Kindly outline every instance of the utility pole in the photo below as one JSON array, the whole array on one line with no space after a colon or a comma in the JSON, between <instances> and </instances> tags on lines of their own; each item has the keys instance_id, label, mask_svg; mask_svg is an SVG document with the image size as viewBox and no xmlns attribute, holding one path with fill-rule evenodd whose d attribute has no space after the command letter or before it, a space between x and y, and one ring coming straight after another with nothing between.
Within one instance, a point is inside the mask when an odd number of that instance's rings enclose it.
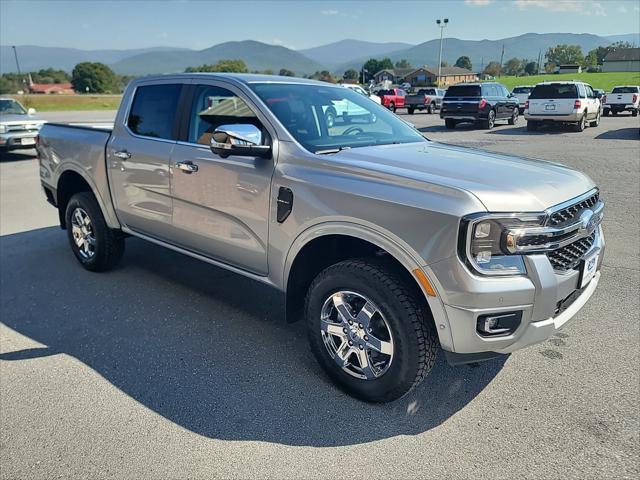
<instances>
[{"instance_id":1,"label":"utility pole","mask_svg":"<svg viewBox=\"0 0 640 480\"><path fill-rule=\"evenodd\" d=\"M444 18L443 20L437 19L436 23L441 30L440 41L439 53L438 68L438 76L437 83L440 87L441 77L442 53L443 47L443 29L447 26L449 22L449 18Z\"/></svg>"},{"instance_id":2,"label":"utility pole","mask_svg":"<svg viewBox=\"0 0 640 480\"><path fill-rule=\"evenodd\" d=\"M541 49L540 48L539 53L537 65L537 73L540 74L540 69L541 65L542 55Z\"/></svg>"},{"instance_id":3,"label":"utility pole","mask_svg":"<svg viewBox=\"0 0 640 480\"><path fill-rule=\"evenodd\" d=\"M503 43L502 48L500 64L500 73L502 73L503 65L504 54L505 52L504 44Z\"/></svg>"}]
</instances>

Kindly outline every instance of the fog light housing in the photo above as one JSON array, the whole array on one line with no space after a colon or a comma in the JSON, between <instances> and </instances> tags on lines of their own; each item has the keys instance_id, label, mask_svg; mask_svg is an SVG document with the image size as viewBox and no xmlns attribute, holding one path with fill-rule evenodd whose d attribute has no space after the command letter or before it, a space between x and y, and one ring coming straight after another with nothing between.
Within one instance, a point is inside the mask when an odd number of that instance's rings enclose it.
<instances>
[{"instance_id":1,"label":"fog light housing","mask_svg":"<svg viewBox=\"0 0 640 480\"><path fill-rule=\"evenodd\" d=\"M520 325L522 318L522 311L514 311L512 312L501 312L482 315L477 318L477 333L484 337L507 336L512 334Z\"/></svg>"}]
</instances>

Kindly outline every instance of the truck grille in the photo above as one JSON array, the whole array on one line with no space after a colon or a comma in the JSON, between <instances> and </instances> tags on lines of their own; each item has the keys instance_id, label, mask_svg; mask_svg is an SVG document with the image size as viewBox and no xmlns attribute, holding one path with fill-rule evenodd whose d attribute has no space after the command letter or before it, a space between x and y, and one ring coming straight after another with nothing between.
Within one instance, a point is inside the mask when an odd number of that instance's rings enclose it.
<instances>
[{"instance_id":1,"label":"truck grille","mask_svg":"<svg viewBox=\"0 0 640 480\"><path fill-rule=\"evenodd\" d=\"M551 214L548 220L548 225L553 226L563 226L574 222L580 215L583 210L591 208L597 204L599 200L599 192L596 192L591 196L579 202Z\"/></svg>"},{"instance_id":2,"label":"truck grille","mask_svg":"<svg viewBox=\"0 0 640 480\"><path fill-rule=\"evenodd\" d=\"M558 271L567 271L577 267L584 256L591 248L595 241L596 232L593 232L590 236L583 238L565 246L547 253L547 255L554 269Z\"/></svg>"}]
</instances>

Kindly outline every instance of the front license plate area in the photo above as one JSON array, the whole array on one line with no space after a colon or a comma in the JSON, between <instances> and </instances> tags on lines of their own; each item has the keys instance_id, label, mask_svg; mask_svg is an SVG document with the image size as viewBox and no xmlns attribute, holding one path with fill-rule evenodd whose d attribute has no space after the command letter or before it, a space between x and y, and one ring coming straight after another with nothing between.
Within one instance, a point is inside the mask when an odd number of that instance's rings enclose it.
<instances>
[{"instance_id":1,"label":"front license plate area","mask_svg":"<svg viewBox=\"0 0 640 480\"><path fill-rule=\"evenodd\" d=\"M580 283L579 288L584 288L591 280L595 275L598 263L599 251L598 251L585 258L582 264L581 269L581 279Z\"/></svg>"}]
</instances>

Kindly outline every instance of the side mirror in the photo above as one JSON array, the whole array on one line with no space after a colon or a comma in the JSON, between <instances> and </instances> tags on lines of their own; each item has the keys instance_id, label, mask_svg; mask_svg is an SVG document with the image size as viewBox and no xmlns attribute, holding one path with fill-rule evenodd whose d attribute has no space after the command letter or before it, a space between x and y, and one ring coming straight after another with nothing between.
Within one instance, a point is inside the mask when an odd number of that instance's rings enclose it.
<instances>
[{"instance_id":1,"label":"side mirror","mask_svg":"<svg viewBox=\"0 0 640 480\"><path fill-rule=\"evenodd\" d=\"M254 125L248 124L230 124L228 125L222 125L216 128L212 136L210 146L212 152L224 158L232 155L237 156L256 157L267 158L271 156L271 145L262 145L262 133L260 129Z\"/></svg>"},{"instance_id":2,"label":"side mirror","mask_svg":"<svg viewBox=\"0 0 640 480\"><path fill-rule=\"evenodd\" d=\"M28 115L32 115L36 114L36 109L34 108L28 108L27 113Z\"/></svg>"}]
</instances>

